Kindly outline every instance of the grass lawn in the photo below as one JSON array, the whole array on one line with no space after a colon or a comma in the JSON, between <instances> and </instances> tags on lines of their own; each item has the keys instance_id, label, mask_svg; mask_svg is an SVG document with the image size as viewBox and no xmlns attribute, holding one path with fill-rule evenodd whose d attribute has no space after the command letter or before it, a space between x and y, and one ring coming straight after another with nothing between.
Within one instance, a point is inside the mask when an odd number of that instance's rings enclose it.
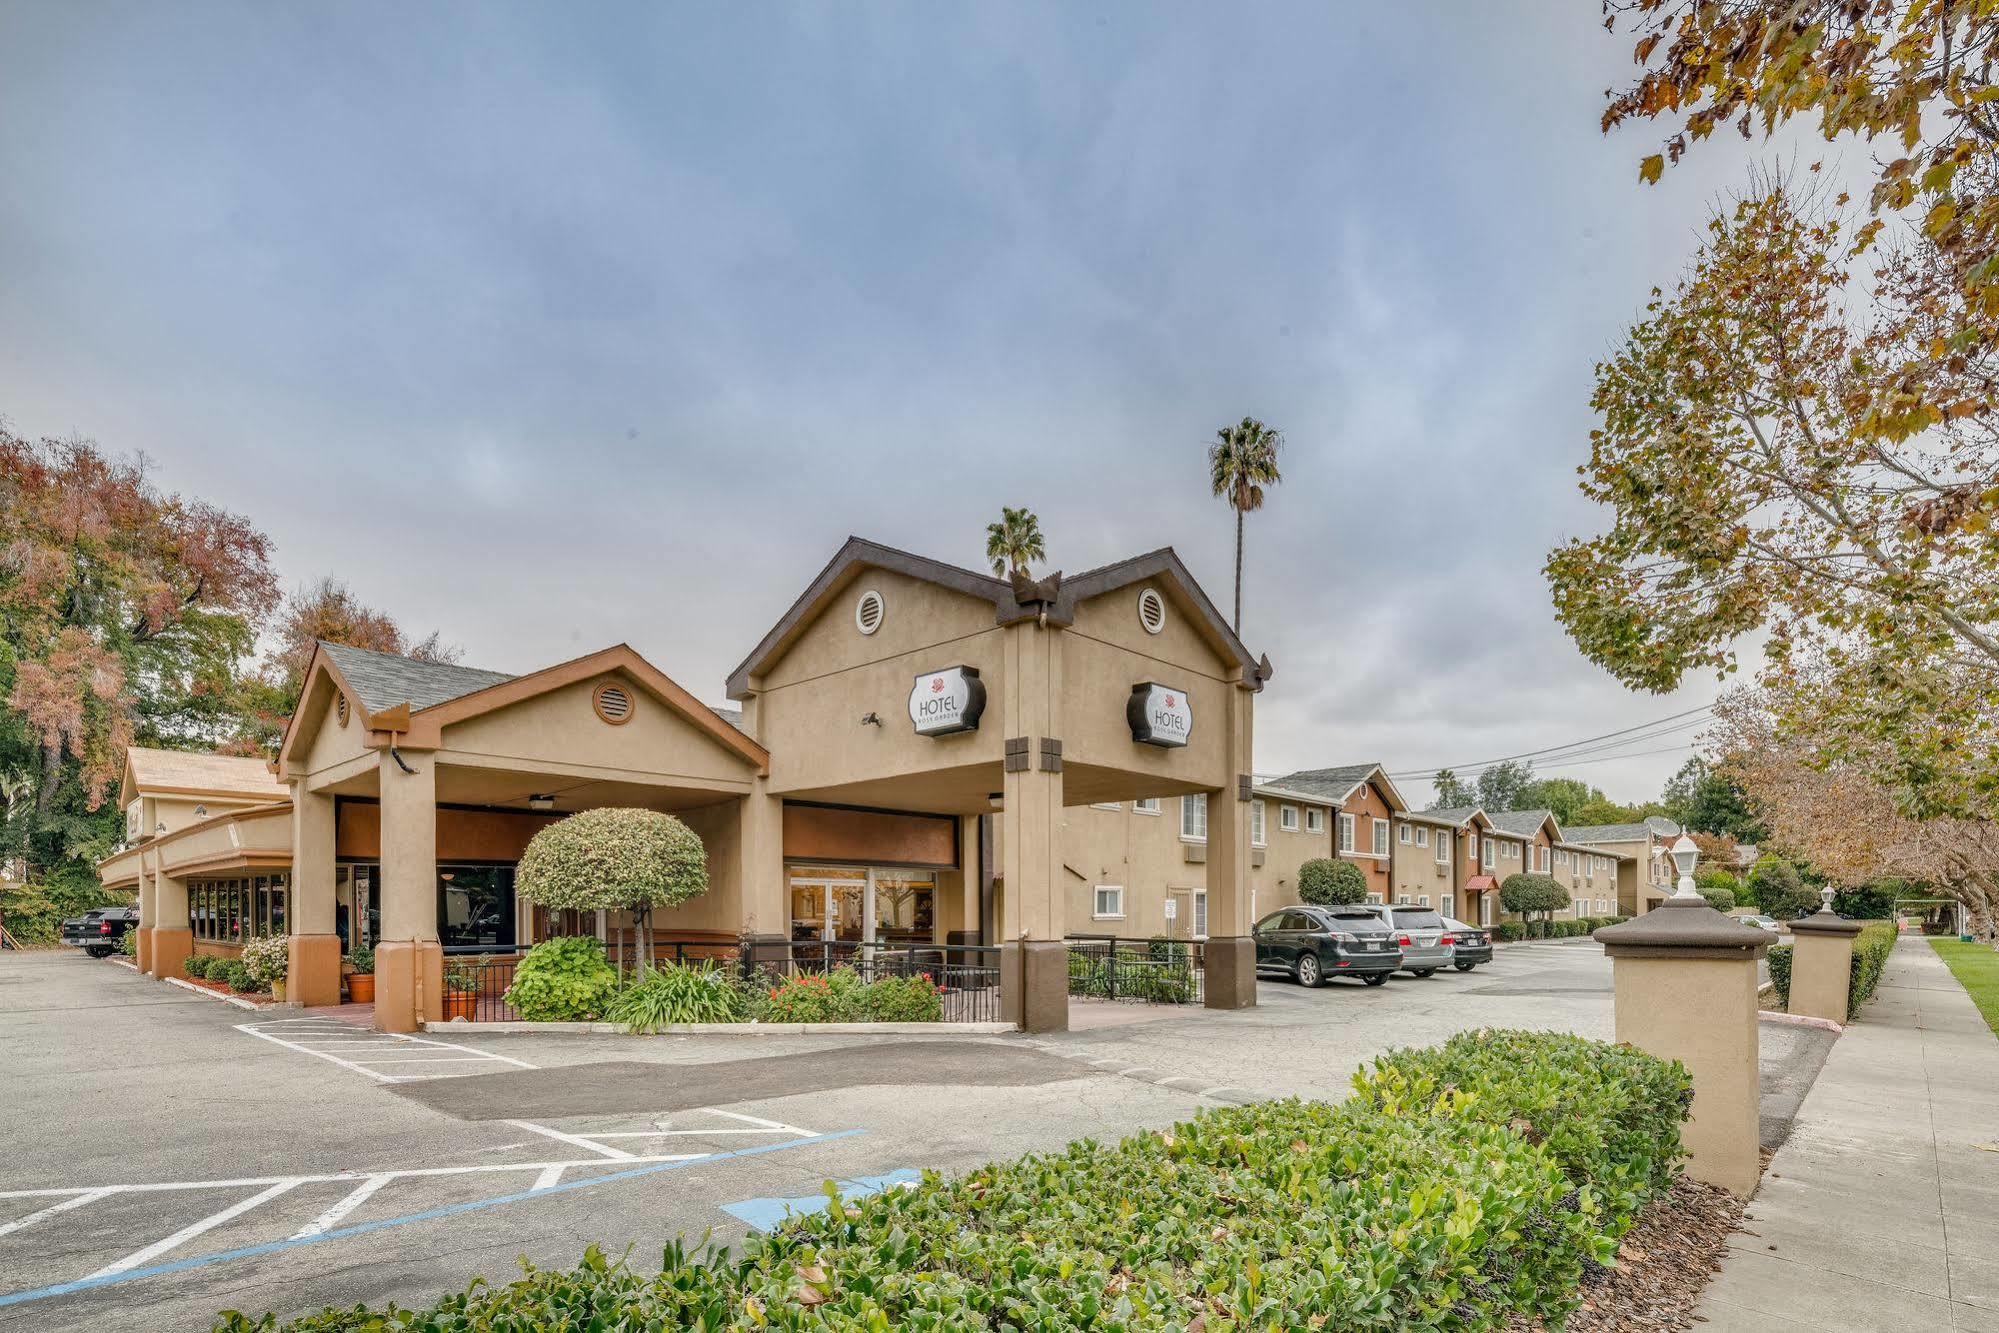
<instances>
[{"instance_id":1,"label":"grass lawn","mask_svg":"<svg viewBox=\"0 0 1999 1333\"><path fill-rule=\"evenodd\" d=\"M1930 942L1956 978L1964 987L1990 1026L1999 1034L1999 954L1987 945L1933 937Z\"/></svg>"}]
</instances>

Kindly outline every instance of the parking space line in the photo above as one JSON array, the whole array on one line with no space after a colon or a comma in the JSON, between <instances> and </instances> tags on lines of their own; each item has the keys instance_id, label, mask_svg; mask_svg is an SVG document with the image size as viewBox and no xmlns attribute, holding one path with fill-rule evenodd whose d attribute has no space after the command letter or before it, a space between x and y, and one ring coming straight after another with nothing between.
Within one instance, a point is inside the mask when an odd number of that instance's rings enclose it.
<instances>
[{"instance_id":1,"label":"parking space line","mask_svg":"<svg viewBox=\"0 0 1999 1333\"><path fill-rule=\"evenodd\" d=\"M196 1222L91 1274L91 1280L111 1277L149 1262L223 1223L229 1221L294 1188L300 1182L295 1178L272 1184L261 1192Z\"/></svg>"},{"instance_id":2,"label":"parking space line","mask_svg":"<svg viewBox=\"0 0 1999 1333\"><path fill-rule=\"evenodd\" d=\"M818 1137L818 1132L751 1115L714 1108L706 1108L711 1113L762 1127L769 1130L793 1133L806 1137Z\"/></svg>"},{"instance_id":3,"label":"parking space line","mask_svg":"<svg viewBox=\"0 0 1999 1333\"><path fill-rule=\"evenodd\" d=\"M50 1217L87 1204L105 1196L111 1190L100 1189L81 1193L0 1226L0 1236L23 1230Z\"/></svg>"},{"instance_id":4,"label":"parking space line","mask_svg":"<svg viewBox=\"0 0 1999 1333\"><path fill-rule=\"evenodd\" d=\"M465 1076L451 1073L419 1074L411 1072L396 1074L381 1072L372 1066L391 1064L487 1062L491 1065L533 1070L537 1067L523 1060L449 1042L397 1033L376 1033L335 1019L282 1019L236 1025L237 1030L301 1054L324 1060L382 1083ZM420 1055L419 1049L450 1054ZM377 1059L371 1054L378 1051L386 1053Z\"/></svg>"},{"instance_id":5,"label":"parking space line","mask_svg":"<svg viewBox=\"0 0 1999 1333\"><path fill-rule=\"evenodd\" d=\"M545 1168L538 1176L532 1188L532 1192L541 1192L553 1187L560 1182L565 1169L562 1165L557 1164Z\"/></svg>"},{"instance_id":6,"label":"parking space line","mask_svg":"<svg viewBox=\"0 0 1999 1333\"><path fill-rule=\"evenodd\" d=\"M635 1155L581 1135L572 1134L523 1120L508 1120L507 1123L519 1128L595 1152L608 1159L615 1160L632 1160Z\"/></svg>"},{"instance_id":7,"label":"parking space line","mask_svg":"<svg viewBox=\"0 0 1999 1333\"><path fill-rule=\"evenodd\" d=\"M332 1228L392 1179L388 1174L370 1175L339 1201L294 1234L294 1239L317 1235Z\"/></svg>"}]
</instances>

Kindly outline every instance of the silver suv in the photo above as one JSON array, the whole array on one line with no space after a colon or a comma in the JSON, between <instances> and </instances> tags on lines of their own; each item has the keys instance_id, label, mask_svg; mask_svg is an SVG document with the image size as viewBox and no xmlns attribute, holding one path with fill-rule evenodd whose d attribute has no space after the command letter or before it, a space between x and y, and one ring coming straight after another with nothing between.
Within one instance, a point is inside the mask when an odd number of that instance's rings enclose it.
<instances>
[{"instance_id":1,"label":"silver suv","mask_svg":"<svg viewBox=\"0 0 1999 1333\"><path fill-rule=\"evenodd\" d=\"M1370 903L1361 905L1381 920L1394 932L1402 954L1401 970L1425 978L1454 963L1453 941L1439 913L1430 908L1398 905Z\"/></svg>"}]
</instances>

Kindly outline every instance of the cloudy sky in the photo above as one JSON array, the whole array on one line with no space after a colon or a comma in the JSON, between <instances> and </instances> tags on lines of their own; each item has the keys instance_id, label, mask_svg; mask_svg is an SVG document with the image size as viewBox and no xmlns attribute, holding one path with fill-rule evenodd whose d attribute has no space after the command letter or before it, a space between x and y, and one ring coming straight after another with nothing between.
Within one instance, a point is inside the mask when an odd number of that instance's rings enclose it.
<instances>
[{"instance_id":1,"label":"cloudy sky","mask_svg":"<svg viewBox=\"0 0 1999 1333\"><path fill-rule=\"evenodd\" d=\"M1713 697L1709 679L1666 698L1630 694L1580 657L1554 622L1539 568L1550 545L1602 522L1573 486L1588 444L1590 372L1647 296L1677 271L1713 201L1740 182L1751 150L1723 143L1647 191L1635 179L1650 133L1598 134L1602 91L1628 71L1629 40L1603 34L1595 0L1376 5L891 5L133 4L0 0L0 413L23 434L81 433L153 457L160 482L248 513L271 534L288 585L332 572L418 633L439 627L472 664L520 671L624 639L706 698L849 532L971 565L1002 502L1040 513L1053 566L1072 571L1170 543L1224 604L1231 579L1232 515L1206 492L1203 442L1246 413L1284 429L1284 482L1249 526L1245 637L1279 669L1259 708L1259 771L1371 759L1407 771L1537 750L1681 712ZM1685 751L1563 768L1629 800L1652 794Z\"/></svg>"}]
</instances>

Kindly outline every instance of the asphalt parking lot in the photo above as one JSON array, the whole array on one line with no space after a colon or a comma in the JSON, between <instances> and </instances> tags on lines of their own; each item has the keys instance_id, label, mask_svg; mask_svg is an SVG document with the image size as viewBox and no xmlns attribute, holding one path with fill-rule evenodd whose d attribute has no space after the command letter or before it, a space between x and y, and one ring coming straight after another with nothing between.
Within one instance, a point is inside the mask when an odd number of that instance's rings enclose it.
<instances>
[{"instance_id":1,"label":"asphalt parking lot","mask_svg":"<svg viewBox=\"0 0 1999 1333\"><path fill-rule=\"evenodd\" d=\"M1489 969L1310 991L1266 980L1254 1011L1149 1010L1057 1037L810 1038L382 1037L327 1016L244 1011L78 955L0 956L0 1124L0 1327L205 1329L219 1308L295 1313L329 1304L417 1302L459 1287L474 1273L505 1279L521 1259L567 1266L589 1242L651 1262L675 1235L732 1243L834 1181L849 1192L891 1187L925 1169L962 1170L991 1158L1168 1124L1206 1105L1280 1095L1342 1097L1352 1071L1375 1053L1482 1025L1556 1027L1607 1038L1612 1028L1609 961L1591 944L1514 947ZM1825 1043L1765 1025L1766 1080L1795 1098Z\"/></svg>"}]
</instances>

